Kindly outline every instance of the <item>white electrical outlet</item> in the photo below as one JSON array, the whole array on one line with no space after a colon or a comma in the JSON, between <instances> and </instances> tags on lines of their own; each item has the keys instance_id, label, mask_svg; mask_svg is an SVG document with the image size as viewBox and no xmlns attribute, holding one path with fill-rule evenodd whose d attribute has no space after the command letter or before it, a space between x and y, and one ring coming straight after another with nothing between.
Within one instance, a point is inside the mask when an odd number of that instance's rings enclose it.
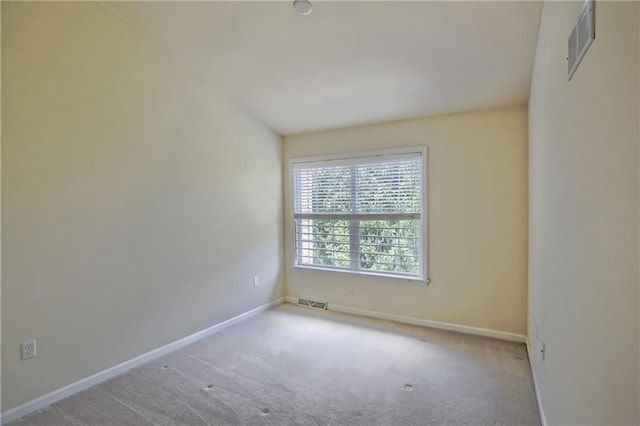
<instances>
[{"instance_id":1,"label":"white electrical outlet","mask_svg":"<svg viewBox=\"0 0 640 426\"><path fill-rule=\"evenodd\" d=\"M348 290L348 294L351 296L354 296L355 293L353 288L349 288Z\"/></svg>"},{"instance_id":2,"label":"white electrical outlet","mask_svg":"<svg viewBox=\"0 0 640 426\"><path fill-rule=\"evenodd\" d=\"M259 285L259 278L258 276L254 276L253 279L253 286L256 287Z\"/></svg>"},{"instance_id":3,"label":"white electrical outlet","mask_svg":"<svg viewBox=\"0 0 640 426\"><path fill-rule=\"evenodd\" d=\"M21 353L21 359L23 360L35 357L37 355L36 348L36 339L24 342L20 345Z\"/></svg>"}]
</instances>

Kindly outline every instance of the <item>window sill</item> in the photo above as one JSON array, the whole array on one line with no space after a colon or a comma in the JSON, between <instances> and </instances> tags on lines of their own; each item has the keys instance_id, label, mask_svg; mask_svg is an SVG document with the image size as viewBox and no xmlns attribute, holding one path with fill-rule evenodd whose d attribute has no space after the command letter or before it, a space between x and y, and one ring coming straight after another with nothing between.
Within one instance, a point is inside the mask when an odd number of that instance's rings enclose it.
<instances>
[{"instance_id":1,"label":"window sill","mask_svg":"<svg viewBox=\"0 0 640 426\"><path fill-rule=\"evenodd\" d=\"M408 284L413 284L426 286L430 283L430 279L421 277L404 276L388 274L373 272L357 271L345 269L338 269L326 268L315 266L289 265L291 269L300 270L307 270L346 274L353 275L362 275L402 281Z\"/></svg>"}]
</instances>

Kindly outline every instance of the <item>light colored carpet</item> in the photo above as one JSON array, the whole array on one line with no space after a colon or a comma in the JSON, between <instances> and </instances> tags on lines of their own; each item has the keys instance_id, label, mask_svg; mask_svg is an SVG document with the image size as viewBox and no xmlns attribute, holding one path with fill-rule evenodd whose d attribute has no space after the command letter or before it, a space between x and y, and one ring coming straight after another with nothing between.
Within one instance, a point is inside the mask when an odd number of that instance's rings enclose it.
<instances>
[{"instance_id":1,"label":"light colored carpet","mask_svg":"<svg viewBox=\"0 0 640 426\"><path fill-rule=\"evenodd\" d=\"M525 347L519 344L330 312L318 312L285 304L122 375L54 404L46 409L16 421L14 425L198 425L247 424L390 425L540 425Z\"/></svg>"}]
</instances>

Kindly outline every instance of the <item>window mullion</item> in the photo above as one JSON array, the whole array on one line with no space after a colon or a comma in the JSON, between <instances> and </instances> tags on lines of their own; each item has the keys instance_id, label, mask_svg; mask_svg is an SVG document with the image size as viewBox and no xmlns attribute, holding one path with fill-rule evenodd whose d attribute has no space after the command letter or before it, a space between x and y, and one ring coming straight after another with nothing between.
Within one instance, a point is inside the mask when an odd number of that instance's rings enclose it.
<instances>
[{"instance_id":1,"label":"window mullion","mask_svg":"<svg viewBox=\"0 0 640 426\"><path fill-rule=\"evenodd\" d=\"M358 219L352 218L350 221L349 233L350 239L350 270L360 270L359 247L360 231L359 226L360 224ZM351 204L350 209L351 213L357 213L357 204L358 200L357 187L357 165L352 165L350 169L350 184Z\"/></svg>"}]
</instances>

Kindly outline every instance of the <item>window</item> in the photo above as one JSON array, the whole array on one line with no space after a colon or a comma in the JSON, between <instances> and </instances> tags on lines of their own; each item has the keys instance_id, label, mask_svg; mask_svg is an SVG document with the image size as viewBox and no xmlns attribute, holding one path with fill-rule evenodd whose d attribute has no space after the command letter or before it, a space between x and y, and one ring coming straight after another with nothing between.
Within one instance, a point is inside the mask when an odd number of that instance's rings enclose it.
<instances>
[{"instance_id":1,"label":"window","mask_svg":"<svg viewBox=\"0 0 640 426\"><path fill-rule=\"evenodd\" d=\"M419 148L410 150L390 151L347 156L300 159L292 159L293 201L293 218L295 229L294 265L360 273L368 273L420 279L426 276L424 254L425 217L424 212L424 163L425 151Z\"/></svg>"}]
</instances>

